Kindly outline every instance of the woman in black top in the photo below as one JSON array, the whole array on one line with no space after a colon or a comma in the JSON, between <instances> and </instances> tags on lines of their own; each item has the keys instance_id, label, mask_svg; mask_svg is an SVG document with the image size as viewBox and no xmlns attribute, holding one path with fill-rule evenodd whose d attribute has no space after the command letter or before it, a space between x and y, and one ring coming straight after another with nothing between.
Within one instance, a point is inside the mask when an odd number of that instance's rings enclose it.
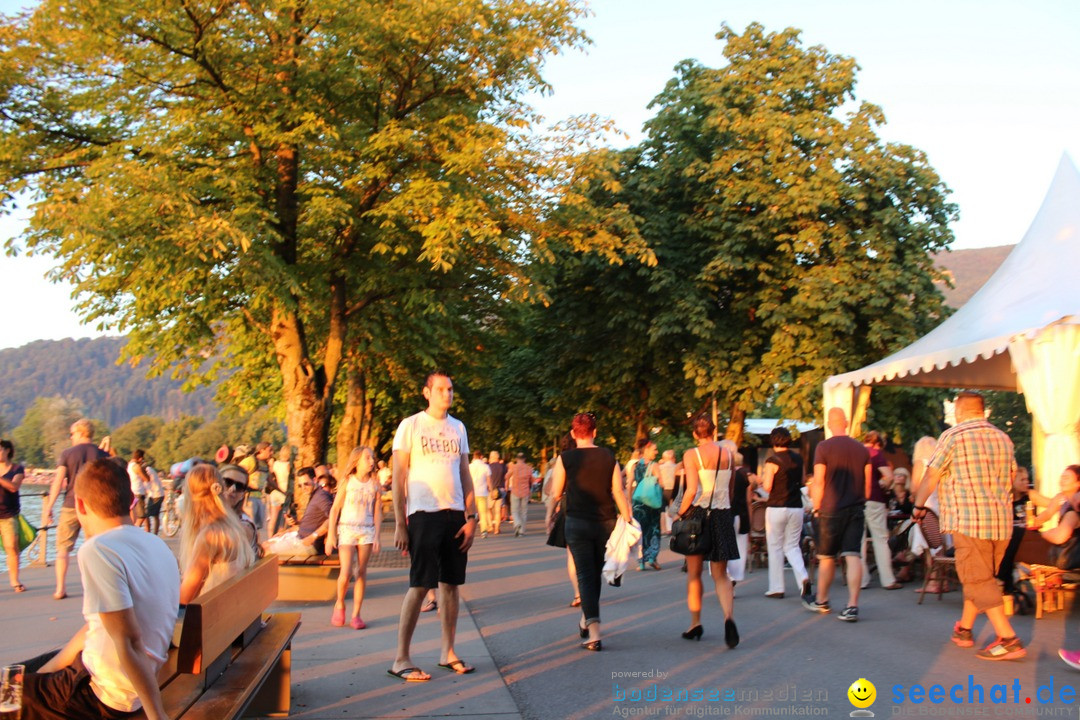
<instances>
[{"instance_id":1,"label":"woman in black top","mask_svg":"<svg viewBox=\"0 0 1080 720\"><path fill-rule=\"evenodd\" d=\"M15 447L9 440L0 440L0 532L7 557L7 564L11 587L16 592L24 592L25 588L19 578L19 560L20 550L18 540L20 505L20 497L19 493L24 477L24 467L14 462Z\"/></svg>"},{"instance_id":2,"label":"woman in black top","mask_svg":"<svg viewBox=\"0 0 1080 720\"><path fill-rule=\"evenodd\" d=\"M788 428L778 427L770 433L770 440L774 453L766 461L762 475L762 486L769 494L766 510L766 538L768 551L769 585L766 597L783 599L785 586L784 573L784 562L785 556L792 568L803 597L810 597L811 585L800 548L804 517L802 496L803 476L803 461L800 455L789 449L792 439Z\"/></svg>"},{"instance_id":3,"label":"woman in black top","mask_svg":"<svg viewBox=\"0 0 1080 720\"><path fill-rule=\"evenodd\" d=\"M582 613L579 634L587 640L580 645L586 650L601 651L599 600L606 543L620 514L628 524L631 520L631 512L623 490L621 471L611 450L595 446L596 422L592 413L578 413L573 419L570 432L577 446L562 453L556 461L552 476L551 497L558 498L565 492L564 506L566 510L565 533L567 545L576 563Z\"/></svg>"}]
</instances>

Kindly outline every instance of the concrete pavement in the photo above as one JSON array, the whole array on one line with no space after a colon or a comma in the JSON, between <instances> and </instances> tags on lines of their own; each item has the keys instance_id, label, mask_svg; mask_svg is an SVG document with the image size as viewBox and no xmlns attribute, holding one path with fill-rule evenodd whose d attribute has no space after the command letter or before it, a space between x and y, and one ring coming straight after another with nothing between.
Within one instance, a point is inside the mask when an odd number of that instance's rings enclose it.
<instances>
[{"instance_id":1,"label":"concrete pavement","mask_svg":"<svg viewBox=\"0 0 1080 720\"><path fill-rule=\"evenodd\" d=\"M414 642L414 661L434 676L430 683L406 684L385 674L394 656L398 612L408 576L405 568L372 568L363 616L369 627L361 632L329 626L331 604L287 604L287 609L303 611L303 625L293 645L293 717L313 719L425 717L516 718L690 717L733 716L847 717L853 709L846 689L861 677L876 685L877 696L869 709L878 717L1075 717L1080 674L1065 666L1055 655L1060 646L1080 647L1080 634L1069 612L1014 618L1016 630L1028 646L1029 658L1015 663L976 660L974 650L990 641L990 630L981 619L976 625L977 648L958 649L948 639L961 602L958 591L917 604L913 587L888 592L875 586L863 593L858 624L809 613L800 606L790 574L786 599L765 599L766 571L758 568L737 588L735 615L743 641L734 651L723 645L722 615L708 581L701 642L685 641L679 634L688 627L681 559L666 550L659 556L663 571L629 572L622 588L604 587L601 602L605 651L593 654L579 649L563 551L545 546L539 506L533 504L528 536L516 538L510 533L478 540L472 552L459 627L457 653L478 667L477 673L463 677L438 669L439 627L435 613L422 614ZM0 661L9 662L60 644L80 625L78 599L51 601L51 572L27 570L23 580L32 589L23 595L0 593ZM846 588L833 587L833 606L843 607Z\"/></svg>"}]
</instances>

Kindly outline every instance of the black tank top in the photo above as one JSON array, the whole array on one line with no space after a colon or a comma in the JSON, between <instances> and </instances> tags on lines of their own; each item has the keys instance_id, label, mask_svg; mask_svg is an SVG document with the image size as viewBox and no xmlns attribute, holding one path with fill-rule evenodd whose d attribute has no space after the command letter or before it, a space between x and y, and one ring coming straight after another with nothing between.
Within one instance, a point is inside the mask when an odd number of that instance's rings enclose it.
<instances>
[{"instance_id":1,"label":"black tank top","mask_svg":"<svg viewBox=\"0 0 1080 720\"><path fill-rule=\"evenodd\" d=\"M614 455L609 449L597 447L572 448L562 453L561 457L566 474L566 516L580 519L605 521L615 519L617 514L615 503L611 493L613 473L616 463Z\"/></svg>"},{"instance_id":2,"label":"black tank top","mask_svg":"<svg viewBox=\"0 0 1080 720\"><path fill-rule=\"evenodd\" d=\"M775 453L766 460L779 467L775 473L767 503L767 507L775 507L798 508L802 507L803 464L800 456L795 452L788 450Z\"/></svg>"}]
</instances>

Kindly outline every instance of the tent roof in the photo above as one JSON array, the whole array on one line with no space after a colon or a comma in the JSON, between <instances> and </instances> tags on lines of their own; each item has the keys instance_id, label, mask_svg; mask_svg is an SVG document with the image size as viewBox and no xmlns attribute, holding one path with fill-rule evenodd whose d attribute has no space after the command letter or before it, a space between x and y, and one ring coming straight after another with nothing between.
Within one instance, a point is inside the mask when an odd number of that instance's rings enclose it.
<instances>
[{"instance_id":1,"label":"tent roof","mask_svg":"<svg viewBox=\"0 0 1080 720\"><path fill-rule=\"evenodd\" d=\"M1009 339L1019 334L1033 335L1046 326L1058 323L1080 324L1080 174L1067 156L1063 156L1045 199L1026 234L994 274L964 306L927 335L885 359L855 371L828 378L825 386L902 385L1016 390L1016 379L1007 352Z\"/></svg>"}]
</instances>

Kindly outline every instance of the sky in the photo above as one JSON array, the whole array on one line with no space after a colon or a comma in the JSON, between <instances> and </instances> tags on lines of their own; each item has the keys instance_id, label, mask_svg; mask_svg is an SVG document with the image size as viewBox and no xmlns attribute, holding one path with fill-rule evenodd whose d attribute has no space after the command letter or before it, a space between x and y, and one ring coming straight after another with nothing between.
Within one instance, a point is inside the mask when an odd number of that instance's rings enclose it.
<instances>
[{"instance_id":1,"label":"sky","mask_svg":"<svg viewBox=\"0 0 1080 720\"><path fill-rule=\"evenodd\" d=\"M613 119L627 137L614 140L618 146L640 142L642 124L652 116L647 104L661 91L679 61L691 57L712 68L723 65L722 45L714 36L724 22L739 32L752 22L762 23L769 32L798 27L805 45L824 45L831 53L853 57L860 66L856 97L882 107L888 124L878 130L884 139L921 148L953 194L950 199L958 205L961 219L953 225L956 249L1013 244L1020 240L1037 211L1063 153L1080 162L1080 4L1074 0L909 0L905 3L830 0L594 0L582 25L593 42L584 52L571 50L547 60L544 76L553 87L552 95L534 98L534 105L550 120L592 112ZM35 340L102 335L98 328L79 324L69 286L47 282L44 276L57 263L50 258L0 256L0 280L8 305L0 347L16 347ZM0 243L20 233L26 218L0 218ZM18 0L0 0L0 12L12 13L24 4Z\"/></svg>"}]
</instances>

